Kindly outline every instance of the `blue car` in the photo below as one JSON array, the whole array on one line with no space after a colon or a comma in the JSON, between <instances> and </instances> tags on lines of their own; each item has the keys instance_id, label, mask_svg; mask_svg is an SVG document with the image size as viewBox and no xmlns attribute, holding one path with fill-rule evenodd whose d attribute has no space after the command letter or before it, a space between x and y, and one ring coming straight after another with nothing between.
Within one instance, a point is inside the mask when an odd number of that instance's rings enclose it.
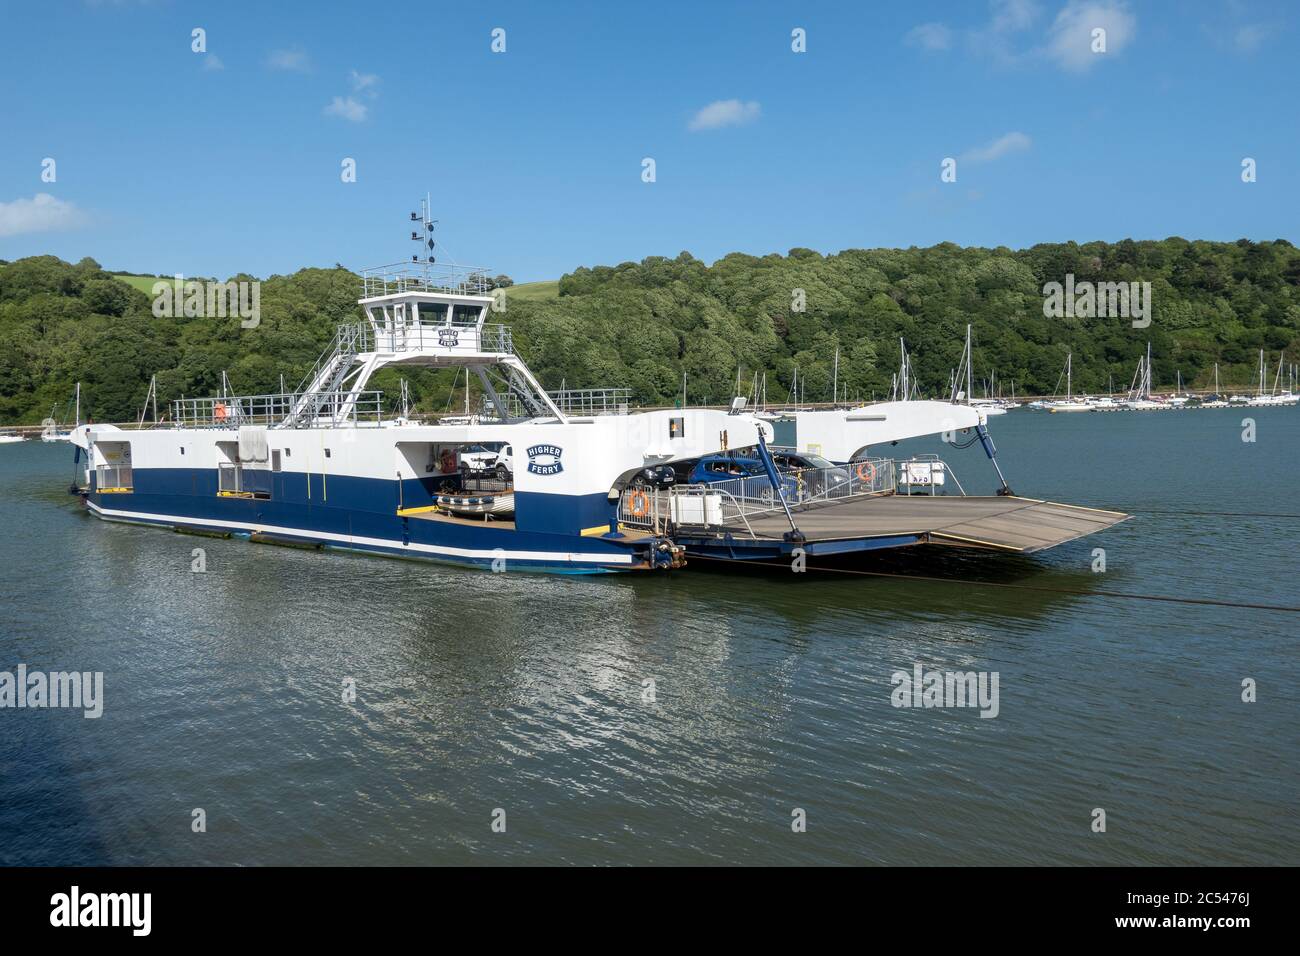
<instances>
[{"instance_id":1,"label":"blue car","mask_svg":"<svg viewBox=\"0 0 1300 956\"><path fill-rule=\"evenodd\" d=\"M693 484L711 484L725 482L736 482L726 488L735 496L750 499L769 500L774 497L772 484L763 463L759 459L722 456L706 456L698 461L690 473L688 481ZM780 475L782 493L788 502L797 501L797 487L795 481L784 475Z\"/></svg>"}]
</instances>

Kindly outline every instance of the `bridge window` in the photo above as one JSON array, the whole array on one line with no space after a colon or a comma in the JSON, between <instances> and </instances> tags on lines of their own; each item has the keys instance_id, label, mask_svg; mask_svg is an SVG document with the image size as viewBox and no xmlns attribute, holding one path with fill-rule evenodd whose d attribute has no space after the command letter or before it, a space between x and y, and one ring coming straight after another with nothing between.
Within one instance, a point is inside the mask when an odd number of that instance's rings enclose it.
<instances>
[{"instance_id":1,"label":"bridge window","mask_svg":"<svg viewBox=\"0 0 1300 956\"><path fill-rule=\"evenodd\" d=\"M434 303L422 302L418 304L419 319L422 324L442 324L446 321L448 313L448 305L444 303Z\"/></svg>"}]
</instances>

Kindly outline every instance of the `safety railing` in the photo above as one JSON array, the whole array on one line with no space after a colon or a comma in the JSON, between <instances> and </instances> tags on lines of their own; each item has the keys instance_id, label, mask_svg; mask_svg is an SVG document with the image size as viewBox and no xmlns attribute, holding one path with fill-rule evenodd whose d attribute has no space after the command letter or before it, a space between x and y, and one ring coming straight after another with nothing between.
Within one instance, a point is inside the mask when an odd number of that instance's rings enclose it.
<instances>
[{"instance_id":1,"label":"safety railing","mask_svg":"<svg viewBox=\"0 0 1300 956\"><path fill-rule=\"evenodd\" d=\"M266 467L253 467L241 462L220 462L218 466L218 494L225 496L269 498L271 492L272 472Z\"/></svg>"},{"instance_id":2,"label":"safety railing","mask_svg":"<svg viewBox=\"0 0 1300 956\"><path fill-rule=\"evenodd\" d=\"M491 282L486 269L480 267L406 263L395 263L364 270L362 274L364 297L371 297L410 292L427 292L464 295L484 295L490 291Z\"/></svg>"},{"instance_id":3,"label":"safety railing","mask_svg":"<svg viewBox=\"0 0 1300 956\"><path fill-rule=\"evenodd\" d=\"M345 427L381 424L383 412L382 392L364 391L351 396L345 391L317 393L286 392L261 395L227 396L175 400L172 404L172 420L178 427L209 428L237 428L243 425L280 426L304 399L311 399L310 405L316 409L315 414L295 423L301 427Z\"/></svg>"},{"instance_id":4,"label":"safety railing","mask_svg":"<svg viewBox=\"0 0 1300 956\"><path fill-rule=\"evenodd\" d=\"M751 520L783 511L781 496L794 514L828 503L855 498L925 490L936 494L950 477L962 495L966 494L944 461L932 455L907 460L867 459L840 466L779 472L780 498L767 474L749 475L712 482L677 486L668 489L630 488L622 493L618 507L619 521L629 526L667 532L676 527L698 527L752 531Z\"/></svg>"},{"instance_id":5,"label":"safety railing","mask_svg":"<svg viewBox=\"0 0 1300 956\"><path fill-rule=\"evenodd\" d=\"M895 464L889 459L869 459L842 466L783 470L778 472L781 496L792 509L816 503L862 496L892 493L895 489ZM726 493L746 516L753 516L782 509L782 503L769 477L762 473L707 482L707 487Z\"/></svg>"},{"instance_id":6,"label":"safety railing","mask_svg":"<svg viewBox=\"0 0 1300 956\"><path fill-rule=\"evenodd\" d=\"M242 469L239 465L231 463L218 463L218 493L223 494L239 494L243 492Z\"/></svg>"},{"instance_id":7,"label":"safety railing","mask_svg":"<svg viewBox=\"0 0 1300 956\"><path fill-rule=\"evenodd\" d=\"M936 495L945 493L948 480L952 481L961 496L966 496L965 492L955 473L945 461L933 454L926 454L895 462L895 488L899 493L914 494L918 493Z\"/></svg>"},{"instance_id":8,"label":"safety railing","mask_svg":"<svg viewBox=\"0 0 1300 956\"><path fill-rule=\"evenodd\" d=\"M622 524L661 533L670 517L670 496L666 490L650 487L631 487L622 492L618 507L618 521Z\"/></svg>"},{"instance_id":9,"label":"safety railing","mask_svg":"<svg viewBox=\"0 0 1300 956\"><path fill-rule=\"evenodd\" d=\"M114 493L129 492L133 490L133 475L131 466L118 466L102 465L95 468L96 481L95 487L99 493Z\"/></svg>"},{"instance_id":10,"label":"safety railing","mask_svg":"<svg viewBox=\"0 0 1300 956\"><path fill-rule=\"evenodd\" d=\"M380 325L373 335L374 345L378 351L398 352L412 350L438 349L464 353L514 354L511 327L503 325L485 325L481 328L474 322L426 322L414 322L389 326ZM358 351L370 351L367 347Z\"/></svg>"},{"instance_id":11,"label":"safety railing","mask_svg":"<svg viewBox=\"0 0 1300 956\"><path fill-rule=\"evenodd\" d=\"M793 505L801 505L861 496L887 494L896 491L896 475L895 462L889 459L864 459L844 465L817 469L799 469L786 472L796 484L795 494L789 502Z\"/></svg>"},{"instance_id":12,"label":"safety railing","mask_svg":"<svg viewBox=\"0 0 1300 956\"><path fill-rule=\"evenodd\" d=\"M589 389L564 389L551 393L551 397L559 409L567 415L580 417L614 415L628 415L631 398L631 389L620 387Z\"/></svg>"}]
</instances>

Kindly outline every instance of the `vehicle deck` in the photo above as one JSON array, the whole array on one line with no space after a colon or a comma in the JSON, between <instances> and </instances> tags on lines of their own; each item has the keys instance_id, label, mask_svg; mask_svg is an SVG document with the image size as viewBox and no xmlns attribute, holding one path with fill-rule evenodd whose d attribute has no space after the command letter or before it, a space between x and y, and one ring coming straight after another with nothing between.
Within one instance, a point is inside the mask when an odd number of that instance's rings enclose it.
<instances>
[{"instance_id":1,"label":"vehicle deck","mask_svg":"<svg viewBox=\"0 0 1300 956\"><path fill-rule=\"evenodd\" d=\"M1019 497L989 497L890 495L863 497L815 505L793 513L809 553L839 553L912 544L933 544L1024 553L1035 552L1108 528L1129 518L1127 514ZM730 519L724 531L678 533L697 547L707 551L711 542L727 541L729 546L783 542L791 525L780 511L748 517L748 526L739 518Z\"/></svg>"}]
</instances>

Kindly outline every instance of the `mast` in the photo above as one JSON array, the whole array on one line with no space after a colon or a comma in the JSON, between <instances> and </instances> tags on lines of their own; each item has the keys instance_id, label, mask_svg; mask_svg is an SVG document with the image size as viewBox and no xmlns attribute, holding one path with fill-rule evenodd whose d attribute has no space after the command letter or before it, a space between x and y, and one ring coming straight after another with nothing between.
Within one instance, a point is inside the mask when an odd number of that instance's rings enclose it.
<instances>
[{"instance_id":1,"label":"mast","mask_svg":"<svg viewBox=\"0 0 1300 956\"><path fill-rule=\"evenodd\" d=\"M900 368L898 380L898 400L906 401L910 400L911 382L908 356L904 340L900 335Z\"/></svg>"},{"instance_id":2,"label":"mast","mask_svg":"<svg viewBox=\"0 0 1300 956\"><path fill-rule=\"evenodd\" d=\"M152 405L154 423L157 424L156 383L156 375L151 377L151 382L143 405L137 420L137 427L141 427L145 417Z\"/></svg>"},{"instance_id":3,"label":"mast","mask_svg":"<svg viewBox=\"0 0 1300 956\"><path fill-rule=\"evenodd\" d=\"M833 381L833 404L838 404L838 374L839 352L839 347L837 346L835 351ZM1280 364L1279 371L1280 373Z\"/></svg>"},{"instance_id":4,"label":"mast","mask_svg":"<svg viewBox=\"0 0 1300 956\"><path fill-rule=\"evenodd\" d=\"M972 377L973 355L972 347L971 324L968 323L967 327L966 346L966 387L965 391L966 405L970 405L972 394Z\"/></svg>"}]
</instances>

